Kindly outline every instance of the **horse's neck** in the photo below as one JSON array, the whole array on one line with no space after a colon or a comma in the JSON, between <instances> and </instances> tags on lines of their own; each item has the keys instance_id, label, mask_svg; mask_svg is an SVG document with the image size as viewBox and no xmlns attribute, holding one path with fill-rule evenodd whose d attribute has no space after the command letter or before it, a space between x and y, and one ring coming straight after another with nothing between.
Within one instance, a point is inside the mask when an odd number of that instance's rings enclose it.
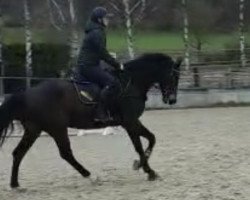
<instances>
[{"instance_id":1,"label":"horse's neck","mask_svg":"<svg viewBox=\"0 0 250 200\"><path fill-rule=\"evenodd\" d=\"M153 84L154 83L148 83L144 84L137 84L137 86L136 86L140 91L140 93L146 96L146 95Z\"/></svg>"},{"instance_id":2,"label":"horse's neck","mask_svg":"<svg viewBox=\"0 0 250 200\"><path fill-rule=\"evenodd\" d=\"M139 92L141 96L145 97L147 93L153 84L155 82L152 80L152 76L147 74L135 73L127 72L131 75L127 76L127 75L122 76L123 86L123 87L128 85L125 85L128 83L133 87ZM129 83L128 81L129 79Z\"/></svg>"},{"instance_id":3,"label":"horse's neck","mask_svg":"<svg viewBox=\"0 0 250 200\"><path fill-rule=\"evenodd\" d=\"M136 90L142 98L145 99L149 90L153 84L153 83L148 82L148 83L137 81L139 80L131 80L131 87L134 87L135 88L135 92Z\"/></svg>"}]
</instances>

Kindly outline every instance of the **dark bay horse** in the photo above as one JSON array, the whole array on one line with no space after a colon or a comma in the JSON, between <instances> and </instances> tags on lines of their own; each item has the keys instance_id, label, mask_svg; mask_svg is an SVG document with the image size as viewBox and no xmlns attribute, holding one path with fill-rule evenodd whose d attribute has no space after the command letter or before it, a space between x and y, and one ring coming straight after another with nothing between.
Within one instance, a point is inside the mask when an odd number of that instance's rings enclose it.
<instances>
[{"instance_id":1,"label":"dark bay horse","mask_svg":"<svg viewBox=\"0 0 250 200\"><path fill-rule=\"evenodd\" d=\"M67 129L69 127L81 129L89 129L121 125L127 132L137 153L139 154L140 160L137 164L137 170L141 167L148 176L148 180L154 180L158 177L155 172L149 165L148 160L155 144L155 136L138 120L145 108L146 95L148 91L153 84L158 83L161 91L164 103L174 104L176 101L180 67L182 59L175 61L170 57L166 55L158 53L147 54L130 61L125 64L125 70L119 75L126 86L117 104L114 108L122 117L119 121L106 124L97 124L93 121L95 110L93 105L88 105L81 102L72 82L65 80L47 81L40 84L23 92L13 94L5 99L0 108L0 148L8 135L8 127L13 124L13 120L20 121L24 129L23 137L13 152L13 162L11 180L10 184L12 188L19 187L18 174L20 163L27 152L43 131L47 132L55 141L59 149L60 156L64 159L84 177L90 177L90 172L81 165L75 158L71 149ZM140 136L146 138L149 143L145 151L141 143Z\"/></svg>"}]
</instances>

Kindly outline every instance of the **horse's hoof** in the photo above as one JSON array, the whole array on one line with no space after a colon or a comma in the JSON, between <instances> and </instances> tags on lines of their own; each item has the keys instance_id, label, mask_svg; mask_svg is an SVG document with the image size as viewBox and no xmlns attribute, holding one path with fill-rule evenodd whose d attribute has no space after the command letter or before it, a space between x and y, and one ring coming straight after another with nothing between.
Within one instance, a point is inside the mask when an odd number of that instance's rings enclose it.
<instances>
[{"instance_id":1,"label":"horse's hoof","mask_svg":"<svg viewBox=\"0 0 250 200\"><path fill-rule=\"evenodd\" d=\"M155 172L153 171L149 173L148 176L148 181L154 181L162 178L160 178L160 176Z\"/></svg>"},{"instance_id":2,"label":"horse's hoof","mask_svg":"<svg viewBox=\"0 0 250 200\"><path fill-rule=\"evenodd\" d=\"M90 177L91 173L87 171L82 175L86 178Z\"/></svg>"},{"instance_id":3,"label":"horse's hoof","mask_svg":"<svg viewBox=\"0 0 250 200\"><path fill-rule=\"evenodd\" d=\"M135 160L133 164L133 170L139 170L140 168L141 167L140 162L139 160Z\"/></svg>"},{"instance_id":4,"label":"horse's hoof","mask_svg":"<svg viewBox=\"0 0 250 200\"><path fill-rule=\"evenodd\" d=\"M13 189L18 188L20 185L17 183L11 183L10 187Z\"/></svg>"}]
</instances>

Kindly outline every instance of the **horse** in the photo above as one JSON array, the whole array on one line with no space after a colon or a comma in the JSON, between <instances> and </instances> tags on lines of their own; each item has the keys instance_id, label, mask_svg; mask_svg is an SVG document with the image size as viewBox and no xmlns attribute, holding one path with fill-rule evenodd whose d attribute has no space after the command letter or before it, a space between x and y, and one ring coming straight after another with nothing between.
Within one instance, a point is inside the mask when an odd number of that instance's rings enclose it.
<instances>
[{"instance_id":1,"label":"horse","mask_svg":"<svg viewBox=\"0 0 250 200\"><path fill-rule=\"evenodd\" d=\"M150 166L148 162L156 142L155 136L140 122L139 118L144 111L147 97L147 93L153 85L158 84L158 88L161 92L163 102L167 104L175 104L177 100L177 94L180 71L180 66L182 62L182 58L178 58L175 62L170 56L160 53L148 53L129 61L124 64L124 70L120 71L116 74L119 78L123 89L121 94L111 109L113 113L119 113L119 120L111 121L104 124L94 122L95 110L95 103L88 102L87 100L82 102L79 97L79 93L76 89L76 83L69 80L48 80L26 90L12 94L5 99L0 107L0 146L1 148L5 140L13 131L13 120L19 121L25 131L22 138L13 152L13 161L10 184L11 188L19 187L18 175L20 164L25 155L43 131L52 137L58 147L61 158L66 161L85 178L90 177L91 173L82 165L76 160L71 149L67 128L86 129L103 128L109 126L122 126L127 132L140 159L134 165L134 169L139 170L141 167L148 176L148 180L156 180L159 176ZM140 136L146 138L149 142L147 147L144 151L140 138ZM11 125L12 129L8 131Z\"/></svg>"}]
</instances>

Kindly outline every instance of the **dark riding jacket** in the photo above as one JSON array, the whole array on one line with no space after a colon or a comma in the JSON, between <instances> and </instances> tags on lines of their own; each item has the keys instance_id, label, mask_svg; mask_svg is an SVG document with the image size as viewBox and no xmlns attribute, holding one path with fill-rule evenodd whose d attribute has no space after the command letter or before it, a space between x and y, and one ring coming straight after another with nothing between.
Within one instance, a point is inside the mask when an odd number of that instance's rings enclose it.
<instances>
[{"instance_id":1,"label":"dark riding jacket","mask_svg":"<svg viewBox=\"0 0 250 200\"><path fill-rule=\"evenodd\" d=\"M108 64L112 66L117 69L119 69L120 65L116 60L116 59L112 57L109 53L106 48L106 36L105 29L104 25L102 25L98 23L93 21L89 21L85 29L85 35L78 59L78 61L77 65L81 67L84 66L98 66L100 65L100 61L103 60Z\"/></svg>"}]
</instances>

